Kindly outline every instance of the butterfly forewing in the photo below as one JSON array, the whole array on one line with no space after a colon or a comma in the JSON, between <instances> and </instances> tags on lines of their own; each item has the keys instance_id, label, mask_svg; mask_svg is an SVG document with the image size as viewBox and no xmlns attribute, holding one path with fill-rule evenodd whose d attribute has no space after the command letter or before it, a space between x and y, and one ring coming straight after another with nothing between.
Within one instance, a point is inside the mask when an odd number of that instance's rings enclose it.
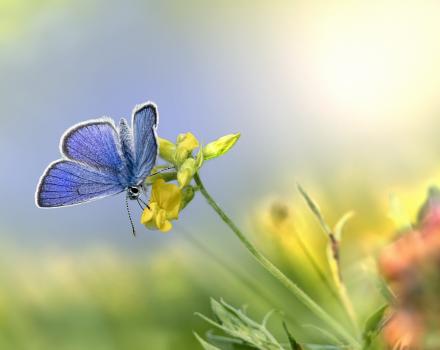
<instances>
[{"instance_id":1,"label":"butterfly forewing","mask_svg":"<svg viewBox=\"0 0 440 350\"><path fill-rule=\"evenodd\" d=\"M120 153L121 153L118 135L111 119L98 119L82 123L69 129L62 138L61 143L61 152L68 158L83 163L96 168L101 168L114 173L120 173L124 166L123 160Z\"/></svg>"}]
</instances>

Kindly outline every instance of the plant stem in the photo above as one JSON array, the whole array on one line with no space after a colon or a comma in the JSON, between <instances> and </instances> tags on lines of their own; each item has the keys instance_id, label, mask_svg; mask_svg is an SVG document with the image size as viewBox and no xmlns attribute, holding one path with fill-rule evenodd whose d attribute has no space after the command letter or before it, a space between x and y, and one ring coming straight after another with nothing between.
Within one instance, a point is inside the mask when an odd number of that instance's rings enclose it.
<instances>
[{"instance_id":1,"label":"plant stem","mask_svg":"<svg viewBox=\"0 0 440 350\"><path fill-rule=\"evenodd\" d=\"M210 205L228 227L232 230L242 243L258 262L287 288L298 300L318 317L329 325L332 329L355 349L360 348L359 342L345 330L343 326L332 317L324 310L299 287L294 283L257 249L245 236L235 224L217 204L207 191L202 182L198 173L194 174L194 180L199 187L200 191Z\"/></svg>"},{"instance_id":2,"label":"plant stem","mask_svg":"<svg viewBox=\"0 0 440 350\"><path fill-rule=\"evenodd\" d=\"M327 277L325 273L308 248L306 244L299 234L296 232L295 228L288 230L288 234L289 233L294 230L293 236L303 252L308 261L312 267L315 271L319 278L325 285L332 295L336 300L336 301L341 302L339 295L336 291L334 287Z\"/></svg>"}]
</instances>

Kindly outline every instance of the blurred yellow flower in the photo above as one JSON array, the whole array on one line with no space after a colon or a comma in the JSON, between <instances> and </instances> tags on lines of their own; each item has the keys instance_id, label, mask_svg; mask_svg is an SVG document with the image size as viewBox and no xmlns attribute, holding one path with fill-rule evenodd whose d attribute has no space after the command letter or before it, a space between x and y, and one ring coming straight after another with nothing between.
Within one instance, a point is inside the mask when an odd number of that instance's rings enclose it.
<instances>
[{"instance_id":1,"label":"blurred yellow flower","mask_svg":"<svg viewBox=\"0 0 440 350\"><path fill-rule=\"evenodd\" d=\"M177 219L181 205L182 197L180 189L177 185L169 183L167 184L163 179L159 179L152 184L152 192L149 204L149 207L144 209L141 219L141 223L150 229L157 229L163 232L168 232L172 227L171 220Z\"/></svg>"}]
</instances>

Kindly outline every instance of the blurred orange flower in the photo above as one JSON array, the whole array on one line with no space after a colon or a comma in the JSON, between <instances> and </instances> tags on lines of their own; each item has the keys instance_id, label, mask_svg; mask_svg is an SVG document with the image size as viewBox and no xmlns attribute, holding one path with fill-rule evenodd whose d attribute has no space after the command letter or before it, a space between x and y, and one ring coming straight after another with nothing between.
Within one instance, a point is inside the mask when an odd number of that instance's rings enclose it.
<instances>
[{"instance_id":1,"label":"blurred orange flower","mask_svg":"<svg viewBox=\"0 0 440 350\"><path fill-rule=\"evenodd\" d=\"M380 254L379 264L380 270L396 294L397 298L396 302L393 306L393 316L384 330L385 339L391 348L420 349L440 349L440 344L427 347L425 340L438 333L440 326L440 192L436 189L431 189L427 200L420 211L416 228L400 237Z\"/></svg>"}]
</instances>

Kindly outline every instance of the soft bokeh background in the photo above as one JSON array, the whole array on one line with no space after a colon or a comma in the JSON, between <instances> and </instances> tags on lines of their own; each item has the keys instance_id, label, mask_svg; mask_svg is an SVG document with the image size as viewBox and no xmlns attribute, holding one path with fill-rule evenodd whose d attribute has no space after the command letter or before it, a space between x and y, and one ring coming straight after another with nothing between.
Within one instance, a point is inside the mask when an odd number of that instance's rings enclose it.
<instances>
[{"instance_id":1,"label":"soft bokeh background","mask_svg":"<svg viewBox=\"0 0 440 350\"><path fill-rule=\"evenodd\" d=\"M33 201L36 182L49 162L59 157L58 142L63 130L80 121L105 115L117 118L129 115L134 105L150 99L158 104L161 117L159 135L172 139L180 132L193 131L203 143L227 133L241 131L242 138L230 154L205 166L202 174L208 188L256 242L267 248L267 235L256 222L274 198L295 202L295 210L302 211L312 233L319 230L294 191L298 180L317 198L332 223L347 210L354 209L357 214L347 230L343 260L348 267L360 263L388 239L393 226L387 216L389 193L396 193L406 207L410 217L414 217L427 185L439 183L439 114L438 93L440 89L440 3L436 1L258 1L191 1L0 0L0 154L2 161L0 216L1 269L0 274L0 344L9 349L158 349L195 348L192 331L204 332L205 324L193 316L194 311L207 312L209 296L221 296L237 304L251 304L258 317L270 309L299 310L250 259L201 199L197 197L168 235L145 231L138 225L139 237L132 239L122 196L66 209L38 210ZM359 285L354 273L348 271L354 294ZM248 276L259 288L242 281ZM298 266L285 266L294 274ZM313 286L312 277L302 282Z\"/></svg>"}]
</instances>

